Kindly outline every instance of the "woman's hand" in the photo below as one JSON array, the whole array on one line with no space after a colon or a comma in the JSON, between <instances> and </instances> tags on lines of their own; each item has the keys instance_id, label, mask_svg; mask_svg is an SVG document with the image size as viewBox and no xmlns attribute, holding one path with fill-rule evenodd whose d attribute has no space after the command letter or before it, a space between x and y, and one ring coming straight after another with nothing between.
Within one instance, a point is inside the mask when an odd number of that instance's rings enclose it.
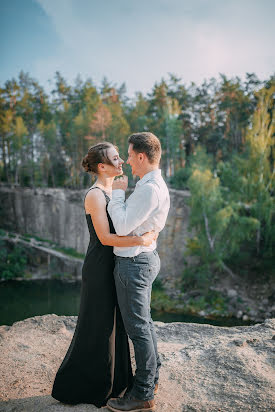
<instances>
[{"instance_id":1,"label":"woman's hand","mask_svg":"<svg viewBox=\"0 0 275 412\"><path fill-rule=\"evenodd\" d=\"M149 246L153 243L152 242L157 240L159 233L154 231L149 231L151 232L147 232L140 237L141 241L141 245L144 246Z\"/></svg>"}]
</instances>

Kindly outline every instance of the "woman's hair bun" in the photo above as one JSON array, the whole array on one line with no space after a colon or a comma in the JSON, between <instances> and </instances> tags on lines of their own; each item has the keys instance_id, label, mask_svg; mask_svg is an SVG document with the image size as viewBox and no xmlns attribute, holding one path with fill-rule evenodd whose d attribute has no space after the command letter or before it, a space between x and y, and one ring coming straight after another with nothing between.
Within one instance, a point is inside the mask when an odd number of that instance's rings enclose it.
<instances>
[{"instance_id":1,"label":"woman's hair bun","mask_svg":"<svg viewBox=\"0 0 275 412\"><path fill-rule=\"evenodd\" d=\"M83 159L82 161L82 165L85 171L87 172L91 172L91 168L90 168L88 155L86 155Z\"/></svg>"}]
</instances>

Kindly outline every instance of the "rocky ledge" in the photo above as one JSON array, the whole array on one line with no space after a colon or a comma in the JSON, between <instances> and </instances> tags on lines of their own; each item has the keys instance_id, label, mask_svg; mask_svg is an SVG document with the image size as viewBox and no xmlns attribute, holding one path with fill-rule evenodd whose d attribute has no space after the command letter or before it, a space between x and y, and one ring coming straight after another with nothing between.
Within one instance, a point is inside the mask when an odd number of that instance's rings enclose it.
<instances>
[{"instance_id":1,"label":"rocky ledge","mask_svg":"<svg viewBox=\"0 0 275 412\"><path fill-rule=\"evenodd\" d=\"M275 376L274 365L275 319L268 319L263 323L252 326L243 326L230 328L196 324L176 323L167 324L156 322L156 326L162 363L159 392L156 398L157 412L173 412L196 411L202 412L263 411L275 410ZM30 318L16 323L11 326L0 326L0 411L10 412L15 411L41 412L68 411L91 412L99 410L92 405L66 406L53 399L50 395L55 374L70 342L76 323L76 317L47 315Z\"/></svg>"}]
</instances>

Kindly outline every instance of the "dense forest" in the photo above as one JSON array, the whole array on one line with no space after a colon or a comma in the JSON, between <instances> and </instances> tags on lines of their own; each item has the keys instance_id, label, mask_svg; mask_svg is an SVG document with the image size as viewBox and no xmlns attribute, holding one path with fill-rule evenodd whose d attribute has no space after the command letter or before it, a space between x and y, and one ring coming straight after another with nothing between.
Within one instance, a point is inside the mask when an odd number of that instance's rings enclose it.
<instances>
[{"instance_id":1,"label":"dense forest","mask_svg":"<svg viewBox=\"0 0 275 412\"><path fill-rule=\"evenodd\" d=\"M105 139L117 144L124 159L127 155L127 138L133 132L150 130L160 138L163 150L161 169L165 178L172 187L191 190L191 225L197 234L189 240L189 252L200 257L200 267L206 268L210 265L232 276L248 263L256 262L263 272L265 264L270 264L272 256L272 246L275 242L274 215L274 142L275 114L274 110L275 80L274 76L265 81L260 81L254 73L247 74L245 81L238 78L228 79L225 75L206 81L199 86L193 83L187 86L173 74L156 84L146 96L139 92L131 99L127 97L125 84L118 87L104 79L100 87L93 84L92 80L83 81L79 76L71 86L57 71L51 93L46 93L38 82L22 71L18 78L7 81L0 89L0 175L3 182L25 186L83 188L90 184L90 177L82 171L81 161L89 146ZM125 173L130 173L125 166Z\"/></svg>"}]
</instances>

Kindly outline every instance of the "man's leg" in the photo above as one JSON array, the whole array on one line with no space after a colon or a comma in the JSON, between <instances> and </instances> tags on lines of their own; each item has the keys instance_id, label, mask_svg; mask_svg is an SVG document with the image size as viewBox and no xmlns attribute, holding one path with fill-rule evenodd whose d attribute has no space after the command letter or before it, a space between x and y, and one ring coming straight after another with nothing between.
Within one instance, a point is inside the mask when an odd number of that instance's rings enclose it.
<instances>
[{"instance_id":1,"label":"man's leg","mask_svg":"<svg viewBox=\"0 0 275 412\"><path fill-rule=\"evenodd\" d=\"M150 313L150 303L152 283L156 276L159 270L159 259L156 253L143 253L134 258L116 258L115 278L118 300L126 331L133 343L134 347L137 368L133 388L130 395L135 399L146 400L154 399L154 389L160 363L157 351L156 337L153 324Z\"/></svg>"},{"instance_id":2,"label":"man's leg","mask_svg":"<svg viewBox=\"0 0 275 412\"><path fill-rule=\"evenodd\" d=\"M157 339L155 330L152 318L150 320L150 327L152 339L154 347L156 360L157 364L155 376L154 381L154 385L156 385L158 383L159 379L159 370L161 366L161 363L160 358L158 353L157 344ZM150 316L151 318L151 315Z\"/></svg>"},{"instance_id":3,"label":"man's leg","mask_svg":"<svg viewBox=\"0 0 275 412\"><path fill-rule=\"evenodd\" d=\"M153 321L151 317L151 308L149 307L150 313L149 311L150 317L150 323L151 333L154 345L155 353L157 364L156 373L154 381L155 384L157 384L159 379L159 370L161 366L161 363L157 347L157 338ZM160 268L160 259L158 254L156 250L153 253L154 257L153 258L153 262L152 264L157 266L157 270L152 282L154 281L159 272ZM152 287L150 291L149 301L151 302L151 293Z\"/></svg>"}]
</instances>

